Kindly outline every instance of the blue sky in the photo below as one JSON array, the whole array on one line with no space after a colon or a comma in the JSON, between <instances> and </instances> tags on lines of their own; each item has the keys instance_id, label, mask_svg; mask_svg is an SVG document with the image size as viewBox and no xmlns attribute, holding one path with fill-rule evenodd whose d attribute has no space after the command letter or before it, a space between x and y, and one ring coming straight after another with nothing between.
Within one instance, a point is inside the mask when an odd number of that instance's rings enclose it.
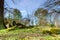
<instances>
[{"instance_id":1,"label":"blue sky","mask_svg":"<svg viewBox=\"0 0 60 40\"><path fill-rule=\"evenodd\" d=\"M24 18L27 14L27 13L31 14L32 13L38 8L42 6L39 5L41 5L47 0L15 0L15 4L10 0L5 0L5 1L9 6L11 8L16 8L20 10ZM6 5L5 7L7 7Z\"/></svg>"},{"instance_id":2,"label":"blue sky","mask_svg":"<svg viewBox=\"0 0 60 40\"><path fill-rule=\"evenodd\" d=\"M43 7L40 5L43 5L45 1L48 1L46 0L14 0L15 4L10 0L4 0L4 2L6 2L10 8L15 8L19 9L22 14L23 18L27 16L27 13L31 14L35 12L34 11L38 8ZM59 7L55 7L59 9L60 9L60 5ZM3 7L8 7L6 5ZM53 21L53 17L52 15L52 19ZM6 17L8 15L7 13Z\"/></svg>"}]
</instances>

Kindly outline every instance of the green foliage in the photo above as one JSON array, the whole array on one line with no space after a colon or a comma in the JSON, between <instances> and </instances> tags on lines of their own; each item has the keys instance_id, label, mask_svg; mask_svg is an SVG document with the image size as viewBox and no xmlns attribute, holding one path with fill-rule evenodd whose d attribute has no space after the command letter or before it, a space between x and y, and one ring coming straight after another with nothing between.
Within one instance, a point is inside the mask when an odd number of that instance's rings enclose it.
<instances>
[{"instance_id":1,"label":"green foliage","mask_svg":"<svg viewBox=\"0 0 60 40\"><path fill-rule=\"evenodd\" d=\"M56 28L53 28L49 30L43 30L42 33L45 34L51 34L49 35L54 34L60 34L60 29Z\"/></svg>"},{"instance_id":2,"label":"green foliage","mask_svg":"<svg viewBox=\"0 0 60 40\"><path fill-rule=\"evenodd\" d=\"M3 29L4 29L6 28L2 25L0 25L0 30Z\"/></svg>"},{"instance_id":3,"label":"green foliage","mask_svg":"<svg viewBox=\"0 0 60 40\"><path fill-rule=\"evenodd\" d=\"M35 12L34 16L35 15L36 16L40 16L41 13L43 17L44 16L48 13L48 12L49 11L43 8L38 8Z\"/></svg>"},{"instance_id":4,"label":"green foliage","mask_svg":"<svg viewBox=\"0 0 60 40\"><path fill-rule=\"evenodd\" d=\"M49 11L43 8L38 8L35 12L34 14L36 18L37 17L39 22L38 23L39 25L45 25L47 20L46 17L47 19L46 15L47 17L48 12ZM44 23L45 24L43 24L43 23Z\"/></svg>"},{"instance_id":5,"label":"green foliage","mask_svg":"<svg viewBox=\"0 0 60 40\"><path fill-rule=\"evenodd\" d=\"M48 30L43 30L43 32L44 34L46 33L46 34L49 34L49 35L43 35L43 34L41 35L41 32L40 31L41 31L40 25L39 27L27 28L26 29L19 29L19 28L16 28L15 30L13 30L15 27L13 27L11 28L13 31L9 31L10 29L7 30L7 29L0 30L0 36L1 37L0 40L60 40L60 38L59 37L53 37L53 36L51 36L51 31ZM41 28L45 29L44 27ZM32 26L31 26L32 27ZM46 27L47 28L47 27ZM36 36L37 35L37 36ZM36 36L36 37L35 36Z\"/></svg>"},{"instance_id":6,"label":"green foliage","mask_svg":"<svg viewBox=\"0 0 60 40\"><path fill-rule=\"evenodd\" d=\"M21 13L18 9L14 9L14 19L21 19L22 17Z\"/></svg>"},{"instance_id":7,"label":"green foliage","mask_svg":"<svg viewBox=\"0 0 60 40\"><path fill-rule=\"evenodd\" d=\"M50 31L53 33L51 34L60 34L60 29L56 28L52 28Z\"/></svg>"},{"instance_id":8,"label":"green foliage","mask_svg":"<svg viewBox=\"0 0 60 40\"><path fill-rule=\"evenodd\" d=\"M54 24L50 24L50 27L55 27L55 25Z\"/></svg>"},{"instance_id":9,"label":"green foliage","mask_svg":"<svg viewBox=\"0 0 60 40\"><path fill-rule=\"evenodd\" d=\"M51 35L53 33L51 31L47 30L43 30L42 32L43 34L47 34Z\"/></svg>"}]
</instances>

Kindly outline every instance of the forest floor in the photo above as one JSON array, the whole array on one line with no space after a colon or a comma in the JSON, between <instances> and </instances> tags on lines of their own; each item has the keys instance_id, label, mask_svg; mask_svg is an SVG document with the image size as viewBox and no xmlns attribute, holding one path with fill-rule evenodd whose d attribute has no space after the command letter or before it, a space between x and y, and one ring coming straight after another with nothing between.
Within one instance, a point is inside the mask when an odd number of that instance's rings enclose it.
<instances>
[{"instance_id":1,"label":"forest floor","mask_svg":"<svg viewBox=\"0 0 60 40\"><path fill-rule=\"evenodd\" d=\"M54 36L56 37L46 34L48 35L43 35L41 32L43 28L43 30L47 30L51 29L51 27L47 27L43 26L45 27L37 27L29 28L25 28L21 29L17 28L13 30L9 31L10 30L4 29L0 30L0 40L60 40L60 35Z\"/></svg>"}]
</instances>

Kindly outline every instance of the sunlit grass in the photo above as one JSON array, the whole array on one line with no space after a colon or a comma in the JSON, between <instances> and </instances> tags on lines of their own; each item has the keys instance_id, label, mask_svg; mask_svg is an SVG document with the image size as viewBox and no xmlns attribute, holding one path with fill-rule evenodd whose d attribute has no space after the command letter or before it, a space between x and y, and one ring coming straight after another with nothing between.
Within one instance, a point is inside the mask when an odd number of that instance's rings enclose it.
<instances>
[{"instance_id":1,"label":"sunlit grass","mask_svg":"<svg viewBox=\"0 0 60 40\"><path fill-rule=\"evenodd\" d=\"M22 28L22 29L16 28L14 30L10 30L10 29L7 30L7 29L2 29L2 30L0 30L0 40L60 40L60 36L58 35L56 37L54 37L50 35L41 35L41 32L42 30L50 30L51 29L51 27L48 27L49 26L45 27L45 26L33 27L33 28ZM10 30L10 31L9 31Z\"/></svg>"}]
</instances>

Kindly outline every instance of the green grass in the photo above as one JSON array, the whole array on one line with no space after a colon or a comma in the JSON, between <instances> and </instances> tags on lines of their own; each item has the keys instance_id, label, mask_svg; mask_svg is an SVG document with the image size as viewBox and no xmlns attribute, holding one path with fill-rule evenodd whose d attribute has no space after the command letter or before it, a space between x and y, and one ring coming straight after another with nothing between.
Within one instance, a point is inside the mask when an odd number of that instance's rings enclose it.
<instances>
[{"instance_id":1,"label":"green grass","mask_svg":"<svg viewBox=\"0 0 60 40\"><path fill-rule=\"evenodd\" d=\"M15 28L15 30L8 31L10 30L4 29L0 30L0 40L60 40L59 36L60 37L58 34L56 37L54 37L49 35L45 35L41 34L41 31L44 30L49 30L51 28L49 27L34 27L32 28L25 28L23 29Z\"/></svg>"}]
</instances>

